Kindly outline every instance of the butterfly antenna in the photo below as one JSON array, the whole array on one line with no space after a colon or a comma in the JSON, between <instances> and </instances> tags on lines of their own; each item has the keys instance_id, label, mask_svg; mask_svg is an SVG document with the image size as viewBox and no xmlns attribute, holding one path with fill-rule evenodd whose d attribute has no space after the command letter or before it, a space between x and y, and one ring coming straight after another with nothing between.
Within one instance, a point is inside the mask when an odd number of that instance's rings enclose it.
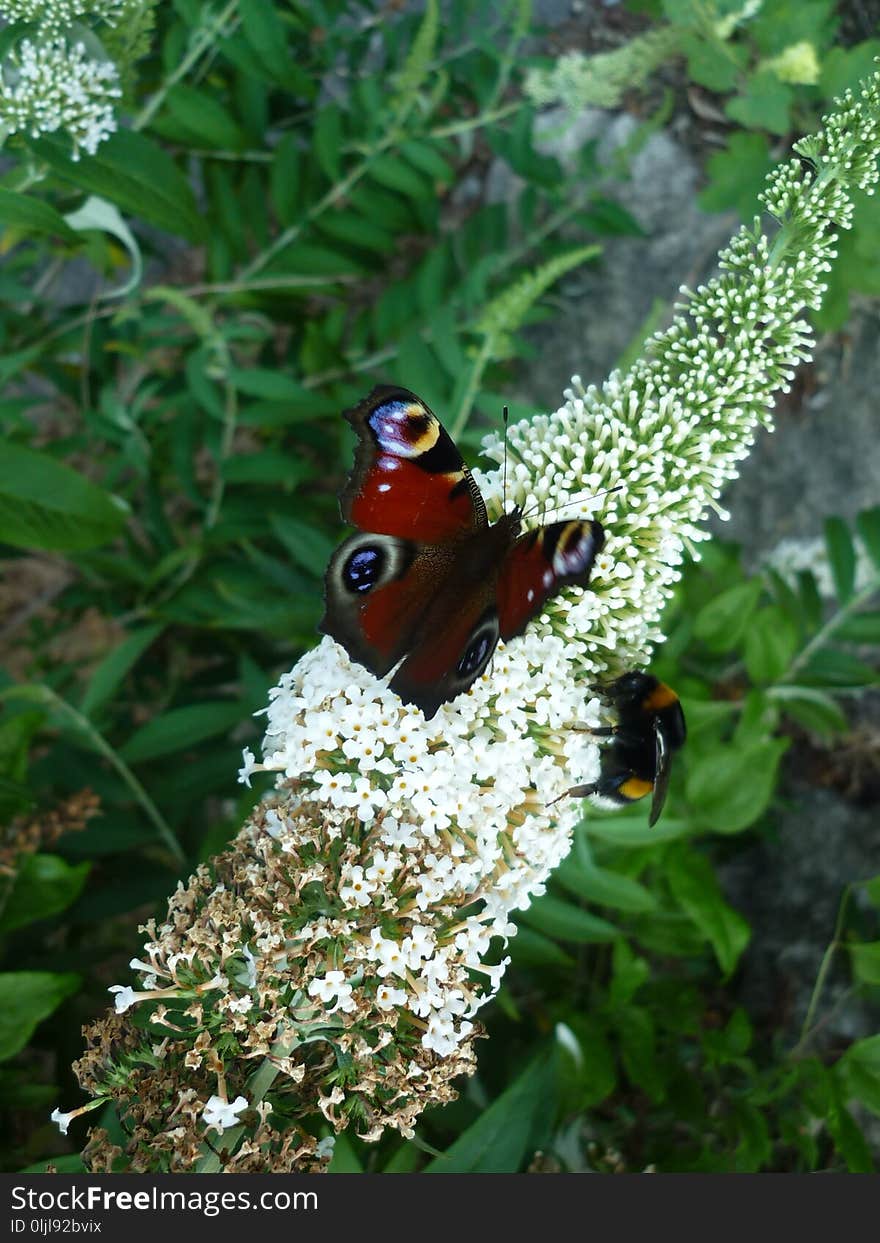
<instances>
[{"instance_id":1,"label":"butterfly antenna","mask_svg":"<svg viewBox=\"0 0 880 1243\"><path fill-rule=\"evenodd\" d=\"M551 507L553 511L558 512L571 505L579 505L618 491L623 490L625 485L621 484L595 494L589 495L578 495L567 500L554 507ZM547 512L544 506L544 502L540 502L528 510L523 513L522 517L525 518L536 509L544 509L542 519L542 523Z\"/></svg>"},{"instance_id":2,"label":"butterfly antenna","mask_svg":"<svg viewBox=\"0 0 880 1243\"><path fill-rule=\"evenodd\" d=\"M509 411L508 405L504 405L502 415L504 427L503 475L503 512L506 512L507 477L508 437Z\"/></svg>"}]
</instances>

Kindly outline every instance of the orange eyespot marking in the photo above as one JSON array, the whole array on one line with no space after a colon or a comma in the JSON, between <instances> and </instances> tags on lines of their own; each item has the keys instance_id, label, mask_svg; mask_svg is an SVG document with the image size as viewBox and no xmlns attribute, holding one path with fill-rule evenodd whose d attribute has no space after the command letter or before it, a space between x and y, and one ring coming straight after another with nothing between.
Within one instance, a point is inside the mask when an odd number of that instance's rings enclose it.
<instances>
[{"instance_id":1,"label":"orange eyespot marking","mask_svg":"<svg viewBox=\"0 0 880 1243\"><path fill-rule=\"evenodd\" d=\"M653 789L653 783L634 776L632 776L620 785L619 792L624 798L630 801L636 801L650 793Z\"/></svg>"},{"instance_id":2,"label":"orange eyespot marking","mask_svg":"<svg viewBox=\"0 0 880 1243\"><path fill-rule=\"evenodd\" d=\"M409 445L419 453L428 453L436 444L440 435L440 425L438 421L430 416L420 405L411 404L404 409L405 429L404 434Z\"/></svg>"},{"instance_id":3,"label":"orange eyespot marking","mask_svg":"<svg viewBox=\"0 0 880 1243\"><path fill-rule=\"evenodd\" d=\"M665 684L659 683L642 702L643 709L650 712L657 712L677 702L678 697L674 691Z\"/></svg>"}]
</instances>

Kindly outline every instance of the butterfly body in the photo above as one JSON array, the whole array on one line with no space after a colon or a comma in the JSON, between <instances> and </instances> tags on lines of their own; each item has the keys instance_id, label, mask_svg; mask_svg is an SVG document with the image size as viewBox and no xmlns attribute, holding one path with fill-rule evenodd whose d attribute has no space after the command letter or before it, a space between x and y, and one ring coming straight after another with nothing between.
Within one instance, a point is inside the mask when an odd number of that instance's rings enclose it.
<instances>
[{"instance_id":1,"label":"butterfly body","mask_svg":"<svg viewBox=\"0 0 880 1243\"><path fill-rule=\"evenodd\" d=\"M359 529L333 553L325 580L326 611L319 628L342 644L349 654L381 678L397 666L390 688L431 717L442 703L465 691L485 669L498 641L521 633L551 595L568 583L587 584L594 560L604 543L603 527L593 520L556 523L522 534L522 511L516 508L490 524L482 494L450 436L427 406L409 390L382 385L345 414L359 436L353 471L340 497L342 517Z\"/></svg>"},{"instance_id":2,"label":"butterfly body","mask_svg":"<svg viewBox=\"0 0 880 1243\"><path fill-rule=\"evenodd\" d=\"M629 672L611 683L604 692L616 714L617 724L609 729L592 731L596 734L610 736L612 740L603 752L599 780L592 785L575 787L566 792L568 796L583 797L597 795L619 805L625 805L652 794L649 824L653 827L661 814L667 793L672 754L683 746L686 738L686 724L680 701L675 691L652 675L640 672Z\"/></svg>"}]
</instances>

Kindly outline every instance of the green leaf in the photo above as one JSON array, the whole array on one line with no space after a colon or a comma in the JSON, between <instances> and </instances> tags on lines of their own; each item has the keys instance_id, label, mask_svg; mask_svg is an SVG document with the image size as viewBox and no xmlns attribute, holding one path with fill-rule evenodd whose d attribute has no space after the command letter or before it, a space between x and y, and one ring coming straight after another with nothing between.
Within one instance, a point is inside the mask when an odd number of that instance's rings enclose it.
<instances>
[{"instance_id":1,"label":"green leaf","mask_svg":"<svg viewBox=\"0 0 880 1243\"><path fill-rule=\"evenodd\" d=\"M873 985L880 984L880 942L869 942L848 945L854 977L862 983Z\"/></svg>"},{"instance_id":2,"label":"green leaf","mask_svg":"<svg viewBox=\"0 0 880 1243\"><path fill-rule=\"evenodd\" d=\"M424 16L410 48L405 61L396 79L397 94L391 105L397 116L402 118L412 105L429 72L438 33L438 11L437 0L428 0L424 7Z\"/></svg>"},{"instance_id":3,"label":"green leaf","mask_svg":"<svg viewBox=\"0 0 880 1243\"><path fill-rule=\"evenodd\" d=\"M64 999L76 991L80 983L80 977L72 973L58 973L34 971L0 973L0 1060L5 1060L13 1056L26 1046L35 1028L57 1008Z\"/></svg>"},{"instance_id":4,"label":"green leaf","mask_svg":"<svg viewBox=\"0 0 880 1243\"><path fill-rule=\"evenodd\" d=\"M729 975L735 967L750 937L749 924L724 901L713 870L708 860L692 851L678 850L667 861L667 875L673 896L712 947L724 975Z\"/></svg>"},{"instance_id":5,"label":"green leaf","mask_svg":"<svg viewBox=\"0 0 880 1243\"><path fill-rule=\"evenodd\" d=\"M364 1172L362 1163L348 1137L344 1132L336 1137L331 1160L327 1172L333 1174L358 1174Z\"/></svg>"},{"instance_id":6,"label":"green leaf","mask_svg":"<svg viewBox=\"0 0 880 1243\"><path fill-rule=\"evenodd\" d=\"M82 551L110 541L119 533L125 521L123 505L101 489L49 455L5 442L0 459L0 541L18 547L65 552Z\"/></svg>"},{"instance_id":7,"label":"green leaf","mask_svg":"<svg viewBox=\"0 0 880 1243\"><path fill-rule=\"evenodd\" d=\"M839 1077L847 1097L856 1099L876 1114L880 1116L880 1035L876 1035L858 1041L850 1046L834 1067L834 1074Z\"/></svg>"},{"instance_id":8,"label":"green leaf","mask_svg":"<svg viewBox=\"0 0 880 1243\"><path fill-rule=\"evenodd\" d=\"M880 610L858 612L847 618L835 628L835 638L839 641L851 642L861 644L880 644Z\"/></svg>"},{"instance_id":9,"label":"green leaf","mask_svg":"<svg viewBox=\"0 0 880 1243\"><path fill-rule=\"evenodd\" d=\"M808 685L850 687L866 686L876 684L878 680L878 674L876 670L846 652L831 648L824 648L814 654L800 671L798 676L802 682Z\"/></svg>"},{"instance_id":10,"label":"green leaf","mask_svg":"<svg viewBox=\"0 0 880 1243\"><path fill-rule=\"evenodd\" d=\"M839 1100L834 1100L826 1119L826 1125L836 1147L846 1163L849 1173L873 1173L874 1169L873 1159L863 1133L851 1114Z\"/></svg>"},{"instance_id":11,"label":"green leaf","mask_svg":"<svg viewBox=\"0 0 880 1243\"><path fill-rule=\"evenodd\" d=\"M846 732L848 725L847 718L838 704L831 696L815 688L782 685L769 688L768 695L772 701L778 703L784 712L808 729L826 736Z\"/></svg>"},{"instance_id":12,"label":"green leaf","mask_svg":"<svg viewBox=\"0 0 880 1243\"><path fill-rule=\"evenodd\" d=\"M621 1012L619 1036L621 1059L631 1082L645 1091L652 1101L659 1103L665 1098L666 1092L665 1078L657 1064L655 1026L650 1011L637 1006L628 1006Z\"/></svg>"},{"instance_id":13,"label":"green leaf","mask_svg":"<svg viewBox=\"0 0 880 1243\"><path fill-rule=\"evenodd\" d=\"M238 11L241 18L244 37L256 56L281 86L289 83L290 56L285 28L276 5L265 0L239 0Z\"/></svg>"},{"instance_id":14,"label":"green leaf","mask_svg":"<svg viewBox=\"0 0 880 1243\"><path fill-rule=\"evenodd\" d=\"M682 38L682 49L686 56L689 77L695 82L717 93L726 93L734 89L738 81L741 70L745 67L746 59L745 51L728 42L722 44L720 40L712 40L695 31L688 31Z\"/></svg>"},{"instance_id":15,"label":"green leaf","mask_svg":"<svg viewBox=\"0 0 880 1243\"><path fill-rule=\"evenodd\" d=\"M38 155L47 162L55 174L89 192L116 204L120 209L190 241L201 241L206 233L205 224L199 213L191 187L166 152L141 133L121 127L103 142L95 155L79 161L71 160L66 143L57 138L45 136L32 144Z\"/></svg>"},{"instance_id":16,"label":"green leaf","mask_svg":"<svg viewBox=\"0 0 880 1243\"><path fill-rule=\"evenodd\" d=\"M334 545L322 531L304 522L286 515L272 513L269 518L272 529L287 549L296 563L316 577L323 577L332 552Z\"/></svg>"},{"instance_id":17,"label":"green leaf","mask_svg":"<svg viewBox=\"0 0 880 1243\"><path fill-rule=\"evenodd\" d=\"M555 1082L556 1078L555 1059L541 1055L530 1063L509 1088L482 1113L476 1122L465 1131L446 1152L434 1159L425 1169L425 1173L516 1173L532 1151L530 1142L540 1121L551 1118L556 1108Z\"/></svg>"},{"instance_id":18,"label":"green leaf","mask_svg":"<svg viewBox=\"0 0 880 1243\"><path fill-rule=\"evenodd\" d=\"M845 522L838 517L831 516L825 522L825 542L838 600L843 605L853 596L856 566L856 553L851 534Z\"/></svg>"},{"instance_id":19,"label":"green leaf","mask_svg":"<svg viewBox=\"0 0 880 1243\"><path fill-rule=\"evenodd\" d=\"M547 893L534 901L527 911L516 911L517 922L523 923L548 936L578 943L587 943L611 941L619 934L619 930L611 923Z\"/></svg>"},{"instance_id":20,"label":"green leaf","mask_svg":"<svg viewBox=\"0 0 880 1243\"><path fill-rule=\"evenodd\" d=\"M308 399L308 392L299 383L283 372L260 368L252 368L246 369L232 368L229 373L229 378L236 389L246 395L276 402L293 401L301 402Z\"/></svg>"},{"instance_id":21,"label":"green leaf","mask_svg":"<svg viewBox=\"0 0 880 1243\"><path fill-rule=\"evenodd\" d=\"M288 226L296 219L299 201L300 157L297 139L294 134L286 134L281 140L276 149L270 172L270 192L272 204L282 226Z\"/></svg>"},{"instance_id":22,"label":"green leaf","mask_svg":"<svg viewBox=\"0 0 880 1243\"><path fill-rule=\"evenodd\" d=\"M454 177L454 170L441 153L438 143L419 138L406 140L399 145L399 149L404 158L416 168L430 177L436 182L445 185L451 183Z\"/></svg>"},{"instance_id":23,"label":"green leaf","mask_svg":"<svg viewBox=\"0 0 880 1243\"><path fill-rule=\"evenodd\" d=\"M174 709L154 718L138 730L120 750L121 757L128 763L137 763L190 749L198 743L226 732L242 720L242 708L240 704L226 701L217 701L213 703L196 704Z\"/></svg>"},{"instance_id":24,"label":"green leaf","mask_svg":"<svg viewBox=\"0 0 880 1243\"><path fill-rule=\"evenodd\" d=\"M369 177L380 185L413 200L420 200L433 192L430 182L405 161L394 155L385 154L375 158L369 165Z\"/></svg>"},{"instance_id":25,"label":"green leaf","mask_svg":"<svg viewBox=\"0 0 880 1243\"><path fill-rule=\"evenodd\" d=\"M519 927L511 944L511 952L513 960L517 965L540 966L572 967L575 960L554 941L529 927Z\"/></svg>"},{"instance_id":26,"label":"green leaf","mask_svg":"<svg viewBox=\"0 0 880 1243\"><path fill-rule=\"evenodd\" d=\"M6 904L0 915L0 932L6 933L40 919L45 919L66 909L80 894L87 878L91 865L87 862L72 866L58 856L40 853L26 857L19 868Z\"/></svg>"},{"instance_id":27,"label":"green leaf","mask_svg":"<svg viewBox=\"0 0 880 1243\"><path fill-rule=\"evenodd\" d=\"M92 194L77 211L68 214L65 218L71 229L81 232L96 230L107 233L121 241L131 259L131 273L126 281L101 295L102 299L126 296L140 284L143 270L143 263L139 245L114 204Z\"/></svg>"},{"instance_id":28,"label":"green leaf","mask_svg":"<svg viewBox=\"0 0 880 1243\"><path fill-rule=\"evenodd\" d=\"M655 909L658 902L652 893L633 879L610 870L593 865L586 867L569 856L555 871L554 880L576 896L593 903L626 911L640 912Z\"/></svg>"},{"instance_id":29,"label":"green leaf","mask_svg":"<svg viewBox=\"0 0 880 1243\"><path fill-rule=\"evenodd\" d=\"M743 220L751 220L759 210L758 195L764 186L764 181L774 164L766 137L759 133L738 132L731 135L726 150L710 156L707 162L709 185L698 196L698 203L705 211L716 212L735 208Z\"/></svg>"},{"instance_id":30,"label":"green leaf","mask_svg":"<svg viewBox=\"0 0 880 1243\"><path fill-rule=\"evenodd\" d=\"M164 136L170 137L169 128L177 129L185 142L204 147L235 151L242 149L246 144L246 136L239 125L214 94L181 82L173 85L168 91L165 102L168 112L177 124L171 127L154 122L154 128Z\"/></svg>"},{"instance_id":31,"label":"green leaf","mask_svg":"<svg viewBox=\"0 0 880 1243\"><path fill-rule=\"evenodd\" d=\"M55 236L68 241L77 241L77 236L64 219L51 205L39 199L23 194L0 188L0 223L22 232Z\"/></svg>"},{"instance_id":32,"label":"green leaf","mask_svg":"<svg viewBox=\"0 0 880 1243\"><path fill-rule=\"evenodd\" d=\"M96 710L112 696L126 675L152 643L156 640L163 629L162 624L152 624L132 633L105 657L93 672L80 703L80 711L87 716L93 716Z\"/></svg>"},{"instance_id":33,"label":"green leaf","mask_svg":"<svg viewBox=\"0 0 880 1243\"><path fill-rule=\"evenodd\" d=\"M727 651L738 646L748 627L763 590L763 585L760 578L753 578L728 589L715 596L696 613L693 625L693 634L712 650L718 652Z\"/></svg>"},{"instance_id":34,"label":"green leaf","mask_svg":"<svg viewBox=\"0 0 880 1243\"><path fill-rule=\"evenodd\" d=\"M759 739L740 747L726 746L692 759L689 765L687 781L687 798L700 822L715 832L730 834L739 832L755 822L769 804L775 788L778 764L789 743L784 739Z\"/></svg>"},{"instance_id":35,"label":"green leaf","mask_svg":"<svg viewBox=\"0 0 880 1243\"><path fill-rule=\"evenodd\" d=\"M830 48L822 59L819 84L825 99L829 101L841 95L848 89L856 91L862 79L867 78L876 68L874 61L880 54L880 39L867 39L849 48L838 46Z\"/></svg>"},{"instance_id":36,"label":"green leaf","mask_svg":"<svg viewBox=\"0 0 880 1243\"><path fill-rule=\"evenodd\" d=\"M856 528L863 544L875 566L880 570L880 506L861 511L856 518Z\"/></svg>"},{"instance_id":37,"label":"green leaf","mask_svg":"<svg viewBox=\"0 0 880 1243\"><path fill-rule=\"evenodd\" d=\"M794 96L792 88L783 82L770 70L761 70L752 75L742 93L727 103L725 111L729 117L748 129L769 130L773 134L786 135L791 127L790 112Z\"/></svg>"},{"instance_id":38,"label":"green leaf","mask_svg":"<svg viewBox=\"0 0 880 1243\"><path fill-rule=\"evenodd\" d=\"M655 845L679 839L692 831L692 827L687 820L677 819L664 815L654 827L648 826L648 811L646 806L641 813L618 813L589 818L584 823L584 829L588 835L625 848L637 848Z\"/></svg>"},{"instance_id":39,"label":"green leaf","mask_svg":"<svg viewBox=\"0 0 880 1243\"><path fill-rule=\"evenodd\" d=\"M767 685L782 677L789 667L797 649L799 636L797 628L783 609L775 605L762 608L754 612L745 635L744 652L745 665L751 680L758 685Z\"/></svg>"},{"instance_id":40,"label":"green leaf","mask_svg":"<svg viewBox=\"0 0 880 1243\"><path fill-rule=\"evenodd\" d=\"M312 139L312 150L320 167L332 184L338 181L341 174L342 145L344 140L341 108L337 105L332 103L320 109L316 115Z\"/></svg>"}]
</instances>

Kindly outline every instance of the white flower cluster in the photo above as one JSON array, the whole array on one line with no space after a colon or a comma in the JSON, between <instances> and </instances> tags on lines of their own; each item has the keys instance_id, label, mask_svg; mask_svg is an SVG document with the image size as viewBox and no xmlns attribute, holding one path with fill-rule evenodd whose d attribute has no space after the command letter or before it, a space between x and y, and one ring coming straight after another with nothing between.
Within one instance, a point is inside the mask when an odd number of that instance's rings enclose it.
<instances>
[{"instance_id":1,"label":"white flower cluster","mask_svg":"<svg viewBox=\"0 0 880 1243\"><path fill-rule=\"evenodd\" d=\"M68 28L76 21L86 17L100 19L111 25L117 21L130 0L3 0L0 4L0 16L11 23L24 22L35 24L40 35L56 35Z\"/></svg>"},{"instance_id":2,"label":"white flower cluster","mask_svg":"<svg viewBox=\"0 0 880 1243\"><path fill-rule=\"evenodd\" d=\"M823 599L832 600L836 598L836 589L825 540L819 537L811 538L788 538L781 541L764 556L764 565L780 574L783 578L793 584L800 572L810 572L814 576L819 594ZM877 572L869 553L860 539L853 540L856 554L854 588L857 593L868 587L877 577Z\"/></svg>"},{"instance_id":3,"label":"white flower cluster","mask_svg":"<svg viewBox=\"0 0 880 1243\"><path fill-rule=\"evenodd\" d=\"M83 43L68 44L63 38L54 38L38 45L25 38L8 53L0 68L0 134L27 133L33 137L65 129L73 142L73 159L78 159L81 150L93 156L99 144L117 128L113 107L122 94L117 68L110 61L97 61L89 56Z\"/></svg>"},{"instance_id":4,"label":"white flower cluster","mask_svg":"<svg viewBox=\"0 0 880 1243\"><path fill-rule=\"evenodd\" d=\"M477 476L491 513L513 501L535 516L599 516L608 538L587 590L570 590L553 599L525 634L499 649L489 670L470 690L425 721L328 638L303 658L272 693L263 765L247 754L242 776L262 767L304 784L308 793L293 798L319 803L342 838L361 823L360 844L344 855L340 895L359 934L350 937L344 960L313 981L312 996L334 1011L357 1007L357 991L386 980L380 1007L399 1006L427 1021L424 1044L442 1055L469 1034L469 1018L497 987L504 967L485 967L491 936L511 936L510 912L526 907L567 851L578 811L567 801L550 811L549 803L571 785L594 781L600 756L585 729L598 720L593 681L647 662L684 550L706 536L698 525L750 448L758 423L768 425L775 392L786 387L798 363L809 357L810 331L800 315L822 298L822 276L832 256L833 224L847 224L846 189L859 143L877 143L878 92L875 79L849 114L848 146L829 120L825 142L838 162L814 177L795 160L772 177L766 198L783 223L772 244L756 228L740 230L720 257L721 275L689 296L669 330L650 340L647 357L624 376L614 373L601 390L574 382L561 409L508 429L508 497L501 498L501 471ZM876 165L862 159L859 183L868 188L876 178ZM486 440L484 453L500 462L504 449L497 436ZM488 988L469 983L472 971L488 973Z\"/></svg>"},{"instance_id":5,"label":"white flower cluster","mask_svg":"<svg viewBox=\"0 0 880 1243\"><path fill-rule=\"evenodd\" d=\"M343 966L313 980L308 990L332 1011L354 1011L360 990L375 996L380 1010L401 1006L424 1021L423 1047L444 1055L473 1030L470 1018L496 991L504 968L484 965L492 938L512 936L511 911L527 907L568 849L570 831L579 813L572 803L551 811L548 804L573 782L594 780L599 769L596 743L572 723L598 720L595 701L588 706L571 673L565 641L551 635L530 634L496 654L493 667L466 695L442 707L431 721L401 701L327 637L274 689L268 713L267 756L262 766L248 756L245 774L262 767L288 775L311 774L310 799L324 804L321 814L331 835L350 839L352 821L364 826L360 846L342 862L338 889L348 917L364 927L364 936L351 938ZM267 829L282 849L296 849L295 830L278 806L267 813ZM474 985L470 972L480 972L484 980ZM381 927L369 921L381 911Z\"/></svg>"}]
</instances>

